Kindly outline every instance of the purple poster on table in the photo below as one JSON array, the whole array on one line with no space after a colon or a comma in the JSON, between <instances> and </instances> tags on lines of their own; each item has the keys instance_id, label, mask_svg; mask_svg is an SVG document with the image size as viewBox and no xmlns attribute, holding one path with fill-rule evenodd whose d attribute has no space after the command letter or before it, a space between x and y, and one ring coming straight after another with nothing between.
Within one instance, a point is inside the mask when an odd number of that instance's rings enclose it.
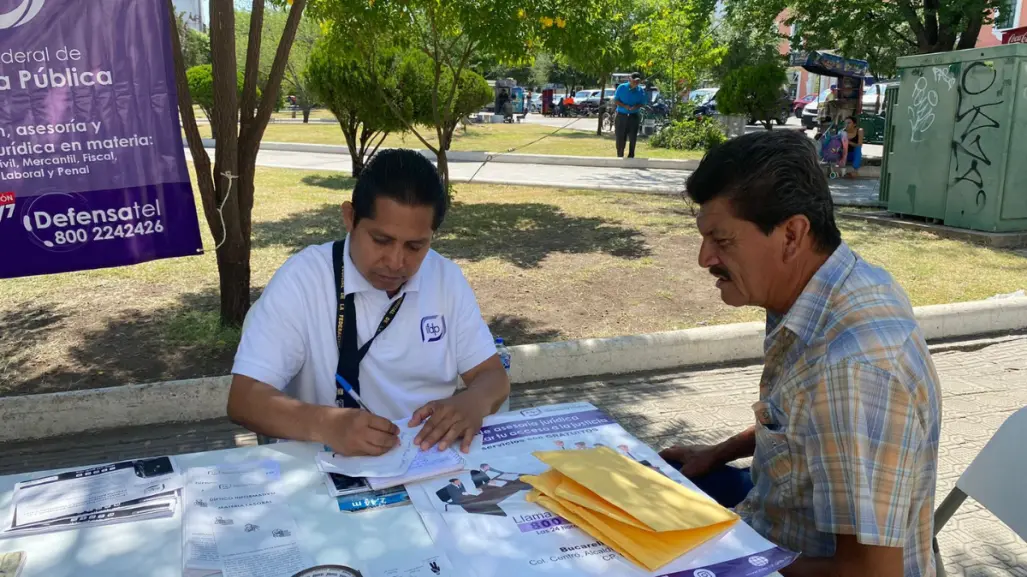
<instances>
[{"instance_id":1,"label":"purple poster on table","mask_svg":"<svg viewBox=\"0 0 1027 577\"><path fill-rule=\"evenodd\" d=\"M181 139L166 0L0 0L0 279L125 265L163 258L200 254L202 250L197 216Z\"/></svg>"}]
</instances>

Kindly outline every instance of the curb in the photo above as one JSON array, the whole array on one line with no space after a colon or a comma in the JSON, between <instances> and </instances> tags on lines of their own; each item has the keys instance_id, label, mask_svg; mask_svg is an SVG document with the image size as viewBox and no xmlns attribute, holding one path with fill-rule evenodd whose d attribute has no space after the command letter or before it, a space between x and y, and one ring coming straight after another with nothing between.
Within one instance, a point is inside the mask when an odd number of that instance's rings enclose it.
<instances>
[{"instance_id":1,"label":"curb","mask_svg":"<svg viewBox=\"0 0 1027 577\"><path fill-rule=\"evenodd\" d=\"M0 398L0 442L43 438L111 428L224 418L230 377L224 376L87 390ZM516 346L510 348L512 359L511 380L514 384L670 369L699 365L707 365L760 360L763 354L764 323L752 322L640 335ZM939 341L1027 329L1027 298L1006 298L963 303L916 307L915 313L927 341Z\"/></svg>"},{"instance_id":2,"label":"curb","mask_svg":"<svg viewBox=\"0 0 1027 577\"><path fill-rule=\"evenodd\" d=\"M700 160L682 159L626 158L528 154L479 151L449 151L446 156L450 162L489 162L503 164L530 164L587 167L693 171L699 166ZM302 143L262 142L260 150L290 152L349 155L348 147L340 145L329 145ZM860 170L856 180L876 180L880 178L880 166L866 165ZM415 149L421 154L433 161L437 160L436 155L427 149ZM213 139L203 139L203 145L208 148L213 148L216 144Z\"/></svg>"},{"instance_id":3,"label":"curb","mask_svg":"<svg viewBox=\"0 0 1027 577\"><path fill-rule=\"evenodd\" d=\"M644 158L624 159L609 157L601 157L525 154L479 151L449 151L446 158L451 162L490 162L508 164L534 164L591 167L601 167L668 170L693 170L699 166L699 160L652 159ZM274 151L349 155L347 146L301 143L261 142L261 150ZM420 153L435 162L437 156L428 149L416 149ZM203 145L208 148L213 148L216 144L213 139L203 139Z\"/></svg>"}]
</instances>

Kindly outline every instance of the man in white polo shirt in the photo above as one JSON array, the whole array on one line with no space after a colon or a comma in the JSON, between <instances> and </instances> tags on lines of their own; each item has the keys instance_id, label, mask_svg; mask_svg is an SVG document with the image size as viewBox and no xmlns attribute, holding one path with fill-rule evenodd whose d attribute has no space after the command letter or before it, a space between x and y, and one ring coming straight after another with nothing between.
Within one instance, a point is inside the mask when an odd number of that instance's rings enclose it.
<instances>
[{"instance_id":1,"label":"man in white polo shirt","mask_svg":"<svg viewBox=\"0 0 1027 577\"><path fill-rule=\"evenodd\" d=\"M410 418L410 426L426 423L416 440L425 449L438 445L441 450L459 443L466 453L485 416L497 411L510 392L509 381L472 290L458 266L429 248L433 235L444 220L449 197L433 164L418 153L410 150L389 150L378 153L360 175L351 200L342 206L347 235L345 241L309 247L284 262L247 316L235 361L228 405L229 418L255 432L278 438L323 443L342 455L380 455L398 444L398 428L389 421ZM337 383L337 373L350 383L368 410L363 410ZM462 377L468 388L455 395L458 377Z\"/></svg>"}]
</instances>

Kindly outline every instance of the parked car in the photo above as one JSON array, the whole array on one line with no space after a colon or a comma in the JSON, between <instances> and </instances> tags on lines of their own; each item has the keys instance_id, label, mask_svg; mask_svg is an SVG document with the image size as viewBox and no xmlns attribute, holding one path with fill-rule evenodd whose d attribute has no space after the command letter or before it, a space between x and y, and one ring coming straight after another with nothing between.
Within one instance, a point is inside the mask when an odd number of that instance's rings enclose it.
<instances>
[{"instance_id":1,"label":"parked car","mask_svg":"<svg viewBox=\"0 0 1027 577\"><path fill-rule=\"evenodd\" d=\"M597 89L591 91L591 93L585 100L588 104L598 106L600 103L600 96L599 98L600 91ZM617 88L607 88L603 91L604 97L604 102L611 101ZM577 99L574 100L578 103Z\"/></svg>"},{"instance_id":2,"label":"parked car","mask_svg":"<svg viewBox=\"0 0 1027 577\"><path fill-rule=\"evenodd\" d=\"M886 91L888 87L897 84L893 82L887 82L885 83L879 83L865 87L862 102L863 112L872 114L883 115L887 106L886 99Z\"/></svg>"},{"instance_id":3,"label":"parked car","mask_svg":"<svg viewBox=\"0 0 1027 577\"><path fill-rule=\"evenodd\" d=\"M794 102L790 95L786 92L782 91L781 97L778 102L776 113L773 117L768 119L773 121L778 125L785 125L788 119L793 113ZM748 124L752 125L764 120L751 117L748 120Z\"/></svg>"},{"instance_id":4,"label":"parked car","mask_svg":"<svg viewBox=\"0 0 1027 577\"><path fill-rule=\"evenodd\" d=\"M793 109L795 117L801 119L802 115L803 108L808 104L817 98L817 94L809 94L793 102Z\"/></svg>"},{"instance_id":5,"label":"parked car","mask_svg":"<svg viewBox=\"0 0 1027 577\"><path fill-rule=\"evenodd\" d=\"M826 102L827 98L830 93L830 89L826 89L819 94L815 99L808 103L802 110L801 120L802 124L805 129L813 129L817 127L819 123L820 113L823 103Z\"/></svg>"},{"instance_id":6,"label":"parked car","mask_svg":"<svg viewBox=\"0 0 1027 577\"><path fill-rule=\"evenodd\" d=\"M865 87L862 99L862 109L863 113L882 115L886 112L887 104L885 96L887 88L896 83L880 83ZM817 98L806 105L803 109L801 118L804 129L812 129L817 127L819 118L823 116L825 102L830 92L830 88L822 92Z\"/></svg>"},{"instance_id":7,"label":"parked car","mask_svg":"<svg viewBox=\"0 0 1027 577\"><path fill-rule=\"evenodd\" d=\"M695 117L698 118L717 115L716 96L719 88L705 88L694 90L688 94L688 98L695 106Z\"/></svg>"},{"instance_id":8,"label":"parked car","mask_svg":"<svg viewBox=\"0 0 1027 577\"><path fill-rule=\"evenodd\" d=\"M713 98L714 98L719 89L720 88L715 87L705 88L693 90L688 94L688 100L695 103L697 106L701 106Z\"/></svg>"}]
</instances>

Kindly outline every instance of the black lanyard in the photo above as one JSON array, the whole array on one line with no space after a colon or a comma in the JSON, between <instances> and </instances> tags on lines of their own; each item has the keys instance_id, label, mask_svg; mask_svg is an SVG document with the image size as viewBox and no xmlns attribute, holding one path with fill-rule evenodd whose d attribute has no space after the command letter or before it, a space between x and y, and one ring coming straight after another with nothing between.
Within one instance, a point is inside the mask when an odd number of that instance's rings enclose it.
<instances>
[{"instance_id":1,"label":"black lanyard","mask_svg":"<svg viewBox=\"0 0 1027 577\"><path fill-rule=\"evenodd\" d=\"M405 299L405 293L391 305L383 317L373 336L361 347L357 347L357 336L355 312L355 294L346 295L344 291L343 269L345 241L336 241L333 245L333 265L336 284L337 302L337 341L339 349L339 359L336 373L350 383L356 393L360 394L359 375L359 364L366 355L372 343L391 323L398 313ZM345 394L341 386L336 382L337 391L336 404L341 407L358 408L357 403L350 396Z\"/></svg>"}]
</instances>

